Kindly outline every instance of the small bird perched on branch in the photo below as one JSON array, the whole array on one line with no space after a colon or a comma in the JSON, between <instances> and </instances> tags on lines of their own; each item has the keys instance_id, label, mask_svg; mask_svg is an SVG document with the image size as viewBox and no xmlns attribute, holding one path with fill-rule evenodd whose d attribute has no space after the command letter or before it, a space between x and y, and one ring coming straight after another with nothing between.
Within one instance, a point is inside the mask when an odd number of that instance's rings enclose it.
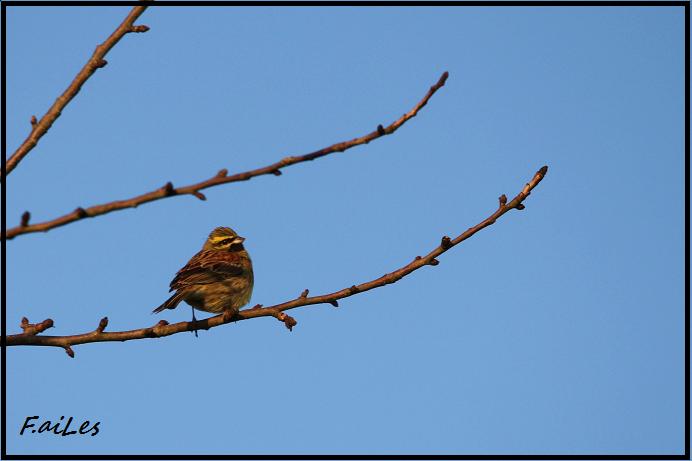
<instances>
[{"instance_id":1,"label":"small bird perched on branch","mask_svg":"<svg viewBox=\"0 0 692 461\"><path fill-rule=\"evenodd\" d=\"M177 291L160 306L153 310L154 313L176 308L180 302L184 301L193 307L193 321L195 320L194 309L214 313L218 313L231 310L237 313L241 307L248 303L251 297L254 279L251 259L243 245L245 239L228 227L217 227L209 235L201 251L194 255L184 267L179 270L170 284L170 291Z\"/></svg>"}]
</instances>

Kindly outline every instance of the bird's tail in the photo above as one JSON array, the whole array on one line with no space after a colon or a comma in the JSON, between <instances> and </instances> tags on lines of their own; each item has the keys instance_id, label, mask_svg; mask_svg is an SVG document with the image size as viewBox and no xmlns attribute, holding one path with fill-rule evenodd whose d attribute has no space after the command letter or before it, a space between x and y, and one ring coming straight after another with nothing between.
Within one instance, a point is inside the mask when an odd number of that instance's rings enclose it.
<instances>
[{"instance_id":1,"label":"bird's tail","mask_svg":"<svg viewBox=\"0 0 692 461\"><path fill-rule=\"evenodd\" d=\"M151 312L158 313L166 309L172 309L176 308L179 303L183 300L185 294L178 292L173 295L166 301L160 306L156 308Z\"/></svg>"}]
</instances>

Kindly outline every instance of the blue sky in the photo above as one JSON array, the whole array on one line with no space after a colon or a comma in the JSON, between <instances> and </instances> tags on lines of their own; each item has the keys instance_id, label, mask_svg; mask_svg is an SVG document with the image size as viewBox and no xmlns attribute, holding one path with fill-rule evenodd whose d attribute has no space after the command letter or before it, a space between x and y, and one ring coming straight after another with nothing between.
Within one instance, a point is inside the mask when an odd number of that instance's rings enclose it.
<instances>
[{"instance_id":1,"label":"blue sky","mask_svg":"<svg viewBox=\"0 0 692 461\"><path fill-rule=\"evenodd\" d=\"M85 206L138 195L170 181L180 186L206 179L222 168L236 173L362 135L408 111L445 70L450 79L419 114L395 134L345 152L285 169L281 177L268 176L206 190L206 203L189 196L168 199L37 234L20 236L7 243L7 328L14 334L23 315L33 321L54 318L56 335L90 332L107 315L111 332L189 319L188 307L153 317L151 310L167 298L168 282L217 225L231 226L245 237L257 277L252 302L269 305L295 298L305 287L320 295L376 278L435 248L442 235L456 236L494 212L500 193L513 197L544 163L551 169L520 211L514 211L440 258L440 266L423 268L395 284L343 300L338 309L325 304L291 311L299 325L290 333L276 319L258 319L163 339L76 346L74 360L57 348L14 347L7 350L7 452L17 454L359 454L676 454L684 451L684 9L680 7L366 7L213 7L154 7L139 18L151 31L127 36L107 55L108 65L93 76L40 143L7 179L7 214L10 227L29 209L36 223ZM41 116L130 8L7 8L7 152L14 151L28 133L30 115ZM56 421L62 416L101 422L98 436L17 435L25 418L33 415Z\"/></svg>"}]
</instances>

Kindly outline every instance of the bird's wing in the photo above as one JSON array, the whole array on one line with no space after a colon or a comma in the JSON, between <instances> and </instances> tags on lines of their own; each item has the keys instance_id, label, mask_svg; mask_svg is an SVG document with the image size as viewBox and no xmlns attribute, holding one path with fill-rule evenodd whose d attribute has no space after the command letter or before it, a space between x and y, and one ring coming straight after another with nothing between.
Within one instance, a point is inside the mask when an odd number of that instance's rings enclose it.
<instances>
[{"instance_id":1,"label":"bird's wing","mask_svg":"<svg viewBox=\"0 0 692 461\"><path fill-rule=\"evenodd\" d=\"M222 281L242 274L244 270L242 263L238 257L232 253L213 251L200 251L181 269L178 272L170 284L170 291L177 290L183 287L196 284L208 284Z\"/></svg>"}]
</instances>

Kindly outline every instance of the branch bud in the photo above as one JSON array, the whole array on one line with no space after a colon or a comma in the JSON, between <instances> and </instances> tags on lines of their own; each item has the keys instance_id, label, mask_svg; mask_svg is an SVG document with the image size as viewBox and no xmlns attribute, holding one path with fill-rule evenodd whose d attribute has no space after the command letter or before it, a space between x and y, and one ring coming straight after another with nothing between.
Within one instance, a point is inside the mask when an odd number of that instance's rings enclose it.
<instances>
[{"instance_id":1,"label":"branch bud","mask_svg":"<svg viewBox=\"0 0 692 461\"><path fill-rule=\"evenodd\" d=\"M292 329L296 324L297 326L297 321L292 317L282 312L279 313L274 316L280 321L284 322L284 324L289 331L292 331Z\"/></svg>"},{"instance_id":2,"label":"branch bud","mask_svg":"<svg viewBox=\"0 0 692 461\"><path fill-rule=\"evenodd\" d=\"M443 236L441 240L441 245L442 249L446 250L452 247L453 246L451 241L450 237L446 236Z\"/></svg>"},{"instance_id":3,"label":"branch bud","mask_svg":"<svg viewBox=\"0 0 692 461\"><path fill-rule=\"evenodd\" d=\"M162 188L163 192L164 192L165 196L170 196L175 194L175 190L173 185L172 182L168 181Z\"/></svg>"},{"instance_id":4,"label":"branch bud","mask_svg":"<svg viewBox=\"0 0 692 461\"><path fill-rule=\"evenodd\" d=\"M130 28L130 32L137 33L142 33L146 32L150 30L150 27L146 25L135 25L137 26L133 26Z\"/></svg>"},{"instance_id":5,"label":"branch bud","mask_svg":"<svg viewBox=\"0 0 692 461\"><path fill-rule=\"evenodd\" d=\"M108 324L108 317L105 317L101 319L98 326L96 330L98 333L102 333Z\"/></svg>"},{"instance_id":6,"label":"branch bud","mask_svg":"<svg viewBox=\"0 0 692 461\"><path fill-rule=\"evenodd\" d=\"M68 345L69 346L65 346L65 350L68 356L71 356L69 357L74 358L74 352L70 346Z\"/></svg>"},{"instance_id":7,"label":"branch bud","mask_svg":"<svg viewBox=\"0 0 692 461\"><path fill-rule=\"evenodd\" d=\"M21 216L21 220L20 225L21 227L25 227L28 226L30 218L31 215L30 215L29 211L25 211Z\"/></svg>"}]
</instances>

